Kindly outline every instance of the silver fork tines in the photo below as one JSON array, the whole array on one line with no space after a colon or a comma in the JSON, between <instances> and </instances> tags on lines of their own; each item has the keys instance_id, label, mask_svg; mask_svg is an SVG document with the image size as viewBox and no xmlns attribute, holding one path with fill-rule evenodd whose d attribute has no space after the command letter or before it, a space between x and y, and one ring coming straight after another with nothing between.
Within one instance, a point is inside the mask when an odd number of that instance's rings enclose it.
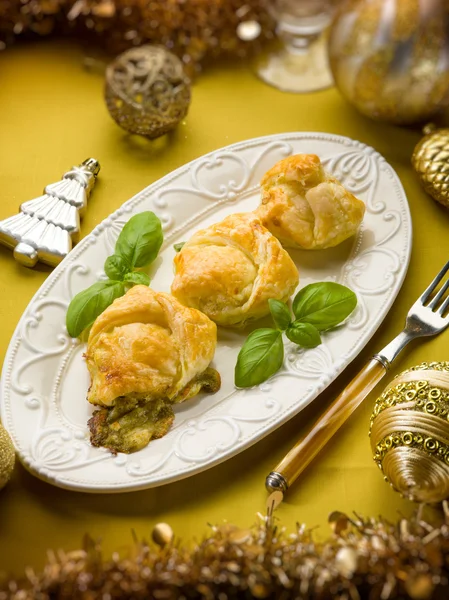
<instances>
[{"instance_id":1,"label":"silver fork tines","mask_svg":"<svg viewBox=\"0 0 449 600\"><path fill-rule=\"evenodd\" d=\"M438 309L438 314L442 316L448 308L449 306L449 296L448 296L441 306L439 310ZM446 287L449 287L449 283L448 286Z\"/></svg>"},{"instance_id":2,"label":"silver fork tines","mask_svg":"<svg viewBox=\"0 0 449 600\"><path fill-rule=\"evenodd\" d=\"M449 279L448 279L441 288L439 292L437 294L429 304L428 306L433 310L436 308L440 301L443 297L449 286Z\"/></svg>"},{"instance_id":3,"label":"silver fork tines","mask_svg":"<svg viewBox=\"0 0 449 600\"><path fill-rule=\"evenodd\" d=\"M425 291L413 305L408 313L404 330L380 352L374 357L387 367L389 366L403 348L413 339L420 337L436 335L446 329L449 325L449 315L443 316L449 307L449 295L445 297L449 289L449 279L445 281L433 299L427 305L426 303L431 295L449 270L449 260L434 279Z\"/></svg>"},{"instance_id":4,"label":"silver fork tines","mask_svg":"<svg viewBox=\"0 0 449 600\"><path fill-rule=\"evenodd\" d=\"M449 269L449 260L445 265L440 271L428 287L420 297L418 303L420 300L422 304L425 304L430 295L440 282L446 273Z\"/></svg>"}]
</instances>

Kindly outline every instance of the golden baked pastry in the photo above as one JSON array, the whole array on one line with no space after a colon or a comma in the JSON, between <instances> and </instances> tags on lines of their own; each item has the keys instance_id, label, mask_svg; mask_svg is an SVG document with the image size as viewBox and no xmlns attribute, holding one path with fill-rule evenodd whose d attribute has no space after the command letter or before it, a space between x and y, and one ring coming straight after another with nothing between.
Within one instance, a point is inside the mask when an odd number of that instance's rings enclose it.
<instances>
[{"instance_id":1,"label":"golden baked pastry","mask_svg":"<svg viewBox=\"0 0 449 600\"><path fill-rule=\"evenodd\" d=\"M311 154L299 154L279 161L264 176L261 181L262 198L261 205L256 211L263 224L281 241L284 246L308 249L321 249L335 246L356 233L365 213L365 204L351 193L336 179L325 172L318 156Z\"/></svg>"},{"instance_id":2,"label":"golden baked pastry","mask_svg":"<svg viewBox=\"0 0 449 600\"><path fill-rule=\"evenodd\" d=\"M259 318L269 313L268 300L272 298L286 301L294 292L299 280L297 268L288 254L282 247L278 240L264 227L253 213L240 213L229 216L222 221L196 233L182 248L175 258L175 276L171 290L173 295L183 304L200 310L216 323L226 326L240 326L251 320Z\"/></svg>"},{"instance_id":3,"label":"golden baked pastry","mask_svg":"<svg viewBox=\"0 0 449 600\"><path fill-rule=\"evenodd\" d=\"M213 393L220 388L220 377L214 369L208 368L215 352L217 333L215 324L199 311L185 307L169 294L157 292L146 286L139 285L132 288L122 297L115 300L95 321L90 332L86 355L87 366L91 376L91 384L87 398L90 403L103 407L94 413L89 422L92 445L106 447L116 452L132 452L146 446L151 439L163 436L168 430L174 418L171 403L181 402L195 395L202 389Z\"/></svg>"}]
</instances>

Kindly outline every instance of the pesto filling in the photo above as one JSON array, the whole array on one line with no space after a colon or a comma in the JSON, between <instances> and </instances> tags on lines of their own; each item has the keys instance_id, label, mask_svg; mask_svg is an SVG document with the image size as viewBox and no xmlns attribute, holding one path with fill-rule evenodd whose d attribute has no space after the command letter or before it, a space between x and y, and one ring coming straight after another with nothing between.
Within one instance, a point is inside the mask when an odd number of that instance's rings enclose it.
<instances>
[{"instance_id":1,"label":"pesto filling","mask_svg":"<svg viewBox=\"0 0 449 600\"><path fill-rule=\"evenodd\" d=\"M174 420L174 415L172 404L181 402L199 393L202 389L207 392L214 393L220 388L220 376L214 369L209 368L190 381L175 397L170 400L168 398L136 397L132 395L118 397L115 401L114 406L98 408L87 423L91 434L91 442L93 446L107 448L112 452L130 453L138 451L147 445L152 440L164 436L168 431Z\"/></svg>"}]
</instances>

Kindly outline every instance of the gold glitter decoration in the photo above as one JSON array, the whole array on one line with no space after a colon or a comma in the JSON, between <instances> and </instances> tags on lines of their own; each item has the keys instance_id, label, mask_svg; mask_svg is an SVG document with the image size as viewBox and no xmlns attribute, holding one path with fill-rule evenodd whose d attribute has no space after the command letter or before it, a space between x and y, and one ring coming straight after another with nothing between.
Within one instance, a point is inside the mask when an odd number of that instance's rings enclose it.
<instances>
[{"instance_id":1,"label":"gold glitter decoration","mask_svg":"<svg viewBox=\"0 0 449 600\"><path fill-rule=\"evenodd\" d=\"M273 38L274 22L269 10L270 0L247 0L243 3L238 0L0 0L0 50L21 37L32 34L44 36L53 33L65 36L71 34L81 40L101 47L115 55L129 48L149 43L163 45L182 60L190 75L198 71L206 61L223 56L246 57L257 52L266 41ZM239 35L239 26L248 22L260 25L260 33L256 38L242 39Z\"/></svg>"},{"instance_id":2,"label":"gold glitter decoration","mask_svg":"<svg viewBox=\"0 0 449 600\"><path fill-rule=\"evenodd\" d=\"M113 119L125 130L152 138L158 137L173 129L187 114L191 96L189 80L184 71L182 63L176 56L160 46L145 45L138 48L131 49L121 54L106 68L105 98L108 109Z\"/></svg>"},{"instance_id":3,"label":"gold glitter decoration","mask_svg":"<svg viewBox=\"0 0 449 600\"><path fill-rule=\"evenodd\" d=\"M115 552L109 560L102 557L101 547L87 536L83 548L72 552L48 552L48 559L41 573L27 567L24 578L6 580L0 587L0 600L48 600L53 597L62 600L87 600L100 599L141 600L151 598L163 600L187 599L222 600L267 598L317 600L443 600L449 596L449 512L447 504L443 503L443 511L431 522L423 519L420 511L410 519L402 519L395 524L379 519L365 519L357 515L352 518L342 513L332 513L330 517L332 535L326 541L316 542L309 528L299 524L291 534L274 519L263 517L253 527L243 530L231 524L213 527L211 533L201 541L183 545L179 540L161 547L138 541L126 558ZM340 527L335 528L336 516Z\"/></svg>"},{"instance_id":4,"label":"gold glitter decoration","mask_svg":"<svg viewBox=\"0 0 449 600\"><path fill-rule=\"evenodd\" d=\"M336 84L343 96L362 113L374 119L399 124L407 124L421 121L430 117L449 102L449 69L441 66L449 63L449 40L447 33L449 26L449 4L443 0L348 0L342 3L331 28L329 49L331 66Z\"/></svg>"},{"instance_id":5,"label":"gold glitter decoration","mask_svg":"<svg viewBox=\"0 0 449 600\"><path fill-rule=\"evenodd\" d=\"M411 500L431 503L440 501L449 497L449 362L433 362L420 364L398 375L390 384L376 402L372 413L370 427L371 445L374 455L374 459L392 487Z\"/></svg>"},{"instance_id":6,"label":"gold glitter decoration","mask_svg":"<svg viewBox=\"0 0 449 600\"><path fill-rule=\"evenodd\" d=\"M436 130L435 126L429 125L424 129L425 137L416 145L412 158L412 164L426 192L434 199L447 208L449 207L449 129L442 129Z\"/></svg>"}]
</instances>

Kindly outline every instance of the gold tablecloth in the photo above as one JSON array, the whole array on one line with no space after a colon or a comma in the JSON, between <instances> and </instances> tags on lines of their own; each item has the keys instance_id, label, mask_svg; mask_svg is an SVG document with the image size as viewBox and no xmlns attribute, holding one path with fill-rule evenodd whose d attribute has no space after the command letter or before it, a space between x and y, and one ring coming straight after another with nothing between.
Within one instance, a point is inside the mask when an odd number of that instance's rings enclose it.
<instances>
[{"instance_id":1,"label":"gold tablecloth","mask_svg":"<svg viewBox=\"0 0 449 600\"><path fill-rule=\"evenodd\" d=\"M178 537L200 537L207 531L208 524L227 520L243 526L251 524L265 505L264 477L369 356L398 333L409 306L449 256L449 214L422 192L410 165L411 152L420 135L419 130L402 129L369 121L353 110L334 88L317 94L293 95L277 91L261 83L244 63L211 67L194 84L192 105L185 123L172 134L153 143L127 135L114 124L107 113L103 99L103 77L100 72L83 68L83 51L77 46L63 42L44 41L19 45L0 54L0 114L1 132L0 155L0 219L15 214L21 201L37 197L44 185L57 179L68 167L92 155L100 161L103 168L81 228L84 235L131 196L164 174L207 152L247 138L289 131L322 131L350 136L375 147L392 164L401 179L409 199L414 223L413 253L408 275L390 314L364 351L328 390L290 422L240 455L195 477L148 491L114 495L92 495L65 491L37 480L18 464L11 482L0 494L0 571L20 571L27 565L42 566L47 548L78 548L85 532L103 540L105 551L126 549L132 541L131 530L148 539L153 523L169 521ZM297 521L320 526L317 536L327 535L327 517L331 509L396 519L399 513L410 514L415 507L386 486L371 456L367 432L375 391L309 468L289 494L278 512L283 524L292 529ZM51 270L42 266L31 271L16 264L10 251L0 247L1 294L0 299L0 355L3 360L11 335L25 307ZM390 375L423 360L448 360L449 333L412 347L401 358Z\"/></svg>"}]
</instances>

